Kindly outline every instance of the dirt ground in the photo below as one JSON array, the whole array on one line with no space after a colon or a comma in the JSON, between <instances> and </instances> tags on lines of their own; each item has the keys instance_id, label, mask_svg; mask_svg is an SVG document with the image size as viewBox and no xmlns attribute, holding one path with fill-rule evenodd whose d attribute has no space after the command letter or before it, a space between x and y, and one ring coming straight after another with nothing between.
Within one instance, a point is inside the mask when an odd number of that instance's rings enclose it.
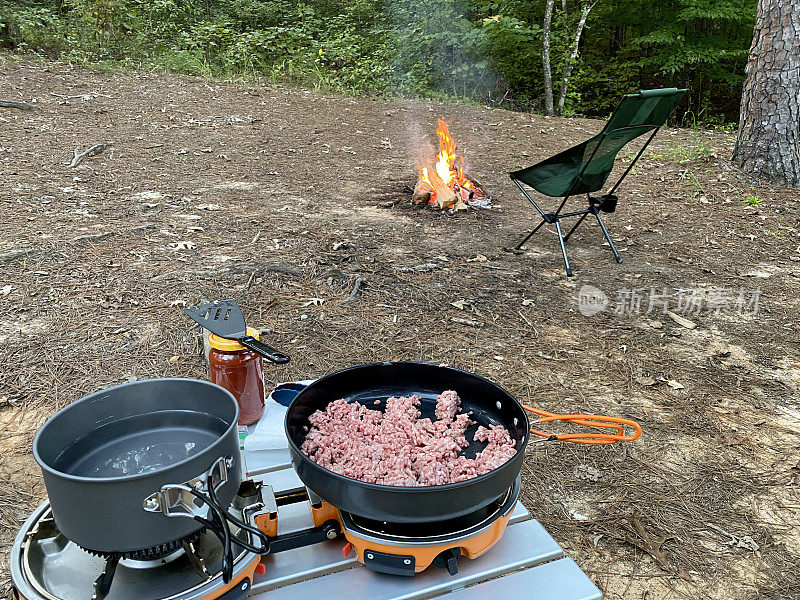
<instances>
[{"instance_id":1,"label":"dirt ground","mask_svg":"<svg viewBox=\"0 0 800 600\"><path fill-rule=\"evenodd\" d=\"M555 153L603 128L601 121L552 118L473 106L332 96L314 91L148 73L105 74L0 54L0 98L31 102L35 112L0 108L0 420L0 560L0 591L9 594L7 552L17 528L46 493L30 450L34 433L53 412L91 391L130 380L162 376L206 376L198 337L180 308L205 299L236 297L252 325L268 330L268 342L293 356L289 366L267 368L269 382L315 377L355 363L408 358L450 364L490 377L527 403L556 412L600 412L637 419L645 432L637 442L598 447L548 442L530 444L524 474L526 505L611 600L800 598L800 229L797 192L752 181L729 166L732 133L664 129L623 186L617 211L605 219L624 261L617 265L596 224L586 221L568 243L575 277L565 278L556 236L543 228L520 254L505 252L538 220L506 173ZM419 151L430 150L437 117L445 118L471 172L495 197L495 208L451 215L409 205ZM69 169L73 152L112 142L112 148ZM580 292L609 301L596 315ZM622 153L618 168L625 168L633 153Z\"/></svg>"}]
</instances>

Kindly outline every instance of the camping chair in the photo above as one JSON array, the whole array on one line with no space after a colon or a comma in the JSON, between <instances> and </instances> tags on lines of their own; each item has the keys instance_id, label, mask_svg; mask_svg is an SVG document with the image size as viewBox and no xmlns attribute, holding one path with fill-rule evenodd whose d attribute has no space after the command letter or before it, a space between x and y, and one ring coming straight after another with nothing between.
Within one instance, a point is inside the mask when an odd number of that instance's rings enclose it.
<instances>
[{"instance_id":1,"label":"camping chair","mask_svg":"<svg viewBox=\"0 0 800 600\"><path fill-rule=\"evenodd\" d=\"M685 89L668 88L643 91L637 94L626 94L602 131L591 139L528 168L510 173L510 177L539 213L543 220L513 249L518 251L545 223L554 224L558 235L568 277L572 275L565 245L571 235L589 214L594 215L618 263L622 261L600 216L600 212L611 213L615 211L617 203L616 191L685 93ZM652 131L643 146L619 179L607 193L597 196L589 195L603 188L614 165L615 159L620 150L632 140ZM524 188L523 183L544 195L552 197L563 197L562 202L554 212L545 212ZM561 212L571 196L586 193L589 207L573 212ZM569 217L580 217L566 235L562 235L560 220Z\"/></svg>"}]
</instances>

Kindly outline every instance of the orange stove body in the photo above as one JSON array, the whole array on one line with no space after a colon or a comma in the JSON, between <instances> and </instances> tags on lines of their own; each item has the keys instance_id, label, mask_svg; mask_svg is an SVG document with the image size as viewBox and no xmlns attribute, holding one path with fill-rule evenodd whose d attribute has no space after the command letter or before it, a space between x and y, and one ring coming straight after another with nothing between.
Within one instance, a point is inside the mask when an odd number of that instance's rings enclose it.
<instances>
[{"instance_id":1,"label":"orange stove body","mask_svg":"<svg viewBox=\"0 0 800 600\"><path fill-rule=\"evenodd\" d=\"M379 543L359 537L356 533L347 530L344 526L338 509L323 500L319 506L310 505L314 524L318 526L332 519L338 521L342 526L342 530L347 541L343 553L349 543L359 562L366 564L364 553L369 550L376 552L398 556L412 556L414 560L414 572L419 573L425 570L433 563L435 558L447 550L456 549L460 550L462 556L473 559L482 555L495 545L502 536L511 516L510 512L494 521L488 528L471 537L437 545L420 546L393 545L389 543Z\"/></svg>"}]
</instances>

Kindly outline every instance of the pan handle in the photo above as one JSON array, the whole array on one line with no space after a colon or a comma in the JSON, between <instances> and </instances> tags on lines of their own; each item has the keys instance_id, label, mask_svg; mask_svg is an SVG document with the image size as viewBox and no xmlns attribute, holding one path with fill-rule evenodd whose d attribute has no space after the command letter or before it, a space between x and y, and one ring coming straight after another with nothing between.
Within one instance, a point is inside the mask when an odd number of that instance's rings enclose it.
<instances>
[{"instance_id":1,"label":"pan handle","mask_svg":"<svg viewBox=\"0 0 800 600\"><path fill-rule=\"evenodd\" d=\"M607 429L613 429L616 433L603 433L595 431L587 431L578 433L554 434L531 428L529 433L545 438L539 441L564 441L583 444L605 445L614 443L618 441L633 441L639 438L642 432L641 427L637 422L627 419L603 415L585 414L555 414L523 404L522 408L541 417L533 423L542 423L558 421L594 428ZM633 433L625 436L624 425L633 428Z\"/></svg>"},{"instance_id":2,"label":"pan handle","mask_svg":"<svg viewBox=\"0 0 800 600\"><path fill-rule=\"evenodd\" d=\"M245 336L238 340L241 344L254 351L275 364L285 364L290 361L290 357L283 353L259 341L251 336Z\"/></svg>"}]
</instances>

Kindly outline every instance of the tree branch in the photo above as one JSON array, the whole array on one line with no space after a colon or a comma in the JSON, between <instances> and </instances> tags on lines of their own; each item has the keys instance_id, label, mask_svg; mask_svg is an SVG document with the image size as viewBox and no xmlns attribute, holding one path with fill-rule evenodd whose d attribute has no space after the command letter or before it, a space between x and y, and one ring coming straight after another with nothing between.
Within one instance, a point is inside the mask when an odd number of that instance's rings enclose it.
<instances>
[{"instance_id":1,"label":"tree branch","mask_svg":"<svg viewBox=\"0 0 800 600\"><path fill-rule=\"evenodd\" d=\"M563 113L568 87L569 80L575 65L579 50L579 43L588 17L598 0L593 1L584 1L581 16L577 25L574 38L570 48L569 56L565 62L562 74L562 79L557 109L556 114L560 117Z\"/></svg>"},{"instance_id":2,"label":"tree branch","mask_svg":"<svg viewBox=\"0 0 800 600\"><path fill-rule=\"evenodd\" d=\"M78 166L85 160L90 157L98 155L107 149L112 144L98 144L91 147L83 153L78 153L77 147L75 150L74 157L67 167L73 168Z\"/></svg>"},{"instance_id":3,"label":"tree branch","mask_svg":"<svg viewBox=\"0 0 800 600\"><path fill-rule=\"evenodd\" d=\"M33 112L36 109L33 105L22 101L6 100L0 99L0 108L14 108L25 111Z\"/></svg>"}]
</instances>

